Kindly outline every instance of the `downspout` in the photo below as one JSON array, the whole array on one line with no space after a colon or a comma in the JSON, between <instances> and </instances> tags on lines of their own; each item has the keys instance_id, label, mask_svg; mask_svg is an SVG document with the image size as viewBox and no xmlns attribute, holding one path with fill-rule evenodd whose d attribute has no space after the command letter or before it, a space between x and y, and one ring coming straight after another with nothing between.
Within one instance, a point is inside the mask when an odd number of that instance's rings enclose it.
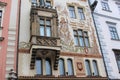
<instances>
[{"instance_id":1,"label":"downspout","mask_svg":"<svg viewBox=\"0 0 120 80\"><path fill-rule=\"evenodd\" d=\"M16 67L17 79L18 80L18 64L19 52L19 40L20 28L20 22L21 10L21 0L18 2L20 2L19 5L19 13L18 26L18 36L17 45L17 49L16 62Z\"/></svg>"},{"instance_id":2,"label":"downspout","mask_svg":"<svg viewBox=\"0 0 120 80\"><path fill-rule=\"evenodd\" d=\"M93 12L90 7L92 18L94 23L94 24L97 36L99 45L100 45L100 50L102 55L103 61L105 68L106 74L108 78L108 80L109 80L107 68L106 66L104 57L101 45L100 40L98 33L97 26L96 28L95 20L93 14ZM90 1L88 0L89 6L90 6Z\"/></svg>"}]
</instances>

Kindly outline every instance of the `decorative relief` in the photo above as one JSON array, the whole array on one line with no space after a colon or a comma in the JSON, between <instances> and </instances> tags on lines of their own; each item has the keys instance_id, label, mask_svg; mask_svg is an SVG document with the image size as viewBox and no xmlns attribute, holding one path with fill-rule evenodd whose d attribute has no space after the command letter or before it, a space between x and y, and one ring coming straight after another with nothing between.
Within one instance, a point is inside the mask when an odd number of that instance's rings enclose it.
<instances>
[{"instance_id":1,"label":"decorative relief","mask_svg":"<svg viewBox=\"0 0 120 80\"><path fill-rule=\"evenodd\" d=\"M19 49L26 49L30 48L30 45L32 44L25 42L20 42L19 45Z\"/></svg>"},{"instance_id":2,"label":"decorative relief","mask_svg":"<svg viewBox=\"0 0 120 80\"><path fill-rule=\"evenodd\" d=\"M77 57L75 57L75 62L76 72L76 76L80 77L84 77L85 75L85 71L84 62L83 58Z\"/></svg>"}]
</instances>

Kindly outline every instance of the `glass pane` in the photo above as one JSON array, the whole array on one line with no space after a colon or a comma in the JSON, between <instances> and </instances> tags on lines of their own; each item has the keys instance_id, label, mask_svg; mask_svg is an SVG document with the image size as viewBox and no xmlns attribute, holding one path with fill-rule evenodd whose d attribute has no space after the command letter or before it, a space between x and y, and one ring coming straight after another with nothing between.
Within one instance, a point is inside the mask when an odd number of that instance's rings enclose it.
<instances>
[{"instance_id":1,"label":"glass pane","mask_svg":"<svg viewBox=\"0 0 120 80\"><path fill-rule=\"evenodd\" d=\"M86 47L89 47L89 41L87 37L86 36L85 41Z\"/></svg>"},{"instance_id":2,"label":"glass pane","mask_svg":"<svg viewBox=\"0 0 120 80\"><path fill-rule=\"evenodd\" d=\"M42 74L42 63L41 59L37 59L39 60L36 60L36 73L38 74Z\"/></svg>"},{"instance_id":3,"label":"glass pane","mask_svg":"<svg viewBox=\"0 0 120 80\"><path fill-rule=\"evenodd\" d=\"M40 24L44 25L44 19L40 19Z\"/></svg>"},{"instance_id":4,"label":"glass pane","mask_svg":"<svg viewBox=\"0 0 120 80\"><path fill-rule=\"evenodd\" d=\"M51 36L51 27L47 26L46 29L46 36Z\"/></svg>"},{"instance_id":5,"label":"glass pane","mask_svg":"<svg viewBox=\"0 0 120 80\"><path fill-rule=\"evenodd\" d=\"M78 38L76 37L74 37L74 42L77 47L79 45L78 40Z\"/></svg>"},{"instance_id":6,"label":"glass pane","mask_svg":"<svg viewBox=\"0 0 120 80\"><path fill-rule=\"evenodd\" d=\"M50 1L46 1L46 6L51 6L51 2Z\"/></svg>"},{"instance_id":7,"label":"glass pane","mask_svg":"<svg viewBox=\"0 0 120 80\"><path fill-rule=\"evenodd\" d=\"M94 75L99 75L98 70L97 64L96 61L93 61L94 73Z\"/></svg>"},{"instance_id":8,"label":"glass pane","mask_svg":"<svg viewBox=\"0 0 120 80\"><path fill-rule=\"evenodd\" d=\"M75 11L73 6L69 6L69 10L70 16L71 18L75 18Z\"/></svg>"},{"instance_id":9,"label":"glass pane","mask_svg":"<svg viewBox=\"0 0 120 80\"><path fill-rule=\"evenodd\" d=\"M76 34L77 36L77 31L76 30L73 31L75 36Z\"/></svg>"},{"instance_id":10,"label":"glass pane","mask_svg":"<svg viewBox=\"0 0 120 80\"><path fill-rule=\"evenodd\" d=\"M40 26L40 36L44 36L44 26Z\"/></svg>"},{"instance_id":11,"label":"glass pane","mask_svg":"<svg viewBox=\"0 0 120 80\"><path fill-rule=\"evenodd\" d=\"M46 59L46 75L51 75L51 67L50 60Z\"/></svg>"},{"instance_id":12,"label":"glass pane","mask_svg":"<svg viewBox=\"0 0 120 80\"><path fill-rule=\"evenodd\" d=\"M86 67L87 75L91 75L91 73L90 64L88 60L86 60L85 63Z\"/></svg>"},{"instance_id":13,"label":"glass pane","mask_svg":"<svg viewBox=\"0 0 120 80\"><path fill-rule=\"evenodd\" d=\"M83 37L79 37L80 46L84 46L84 42Z\"/></svg>"},{"instance_id":14,"label":"glass pane","mask_svg":"<svg viewBox=\"0 0 120 80\"><path fill-rule=\"evenodd\" d=\"M78 30L78 35L82 36L82 30Z\"/></svg>"},{"instance_id":15,"label":"glass pane","mask_svg":"<svg viewBox=\"0 0 120 80\"><path fill-rule=\"evenodd\" d=\"M84 36L88 36L87 32L84 32Z\"/></svg>"},{"instance_id":16,"label":"glass pane","mask_svg":"<svg viewBox=\"0 0 120 80\"><path fill-rule=\"evenodd\" d=\"M50 20L46 20L46 25L51 25L51 24Z\"/></svg>"},{"instance_id":17,"label":"glass pane","mask_svg":"<svg viewBox=\"0 0 120 80\"><path fill-rule=\"evenodd\" d=\"M117 60L117 62L119 70L120 70L120 60Z\"/></svg>"},{"instance_id":18,"label":"glass pane","mask_svg":"<svg viewBox=\"0 0 120 80\"><path fill-rule=\"evenodd\" d=\"M62 60L61 58L59 61L59 71L60 75L65 75L64 62L63 58Z\"/></svg>"},{"instance_id":19,"label":"glass pane","mask_svg":"<svg viewBox=\"0 0 120 80\"><path fill-rule=\"evenodd\" d=\"M72 60L67 59L69 60L67 60L68 71L68 75L73 75L73 71Z\"/></svg>"},{"instance_id":20,"label":"glass pane","mask_svg":"<svg viewBox=\"0 0 120 80\"><path fill-rule=\"evenodd\" d=\"M40 5L44 6L44 0L40 0Z\"/></svg>"}]
</instances>

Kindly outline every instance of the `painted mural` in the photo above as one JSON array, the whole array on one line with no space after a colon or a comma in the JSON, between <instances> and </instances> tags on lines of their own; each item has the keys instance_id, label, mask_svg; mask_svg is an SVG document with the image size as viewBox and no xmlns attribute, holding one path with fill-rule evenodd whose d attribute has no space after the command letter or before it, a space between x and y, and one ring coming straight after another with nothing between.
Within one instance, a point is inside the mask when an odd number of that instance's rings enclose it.
<instances>
[{"instance_id":1,"label":"painted mural","mask_svg":"<svg viewBox=\"0 0 120 80\"><path fill-rule=\"evenodd\" d=\"M80 20L82 21L77 20L79 21L71 21L69 17L69 12L67 8L67 7L61 5L57 5L56 7L59 17L59 35L61 39L62 52L63 51L77 52L80 53L99 53L96 41L96 39L94 31L95 31L93 27L92 20L89 7L87 6L85 6L85 16L87 16L85 21ZM91 47L90 48L82 47L75 47L74 44L74 38L72 33L73 29L71 28L74 26L79 29L80 28L84 29L82 30L87 30L89 32L90 44ZM72 3L78 6L80 6L80 4L78 3Z\"/></svg>"}]
</instances>

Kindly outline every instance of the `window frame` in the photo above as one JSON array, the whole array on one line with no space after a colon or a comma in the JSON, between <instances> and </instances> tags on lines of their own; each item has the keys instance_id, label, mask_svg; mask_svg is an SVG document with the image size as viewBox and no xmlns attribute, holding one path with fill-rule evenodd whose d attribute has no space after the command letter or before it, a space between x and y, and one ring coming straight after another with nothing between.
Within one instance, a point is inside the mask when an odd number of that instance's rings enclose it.
<instances>
[{"instance_id":1,"label":"window frame","mask_svg":"<svg viewBox=\"0 0 120 80\"><path fill-rule=\"evenodd\" d=\"M74 74L73 62L72 59L67 59L67 68L68 70L67 75L69 76L73 76ZM71 68L72 74L69 73L70 69L70 66L69 65L71 65ZM68 61L70 61L70 64L69 63Z\"/></svg>"},{"instance_id":2,"label":"window frame","mask_svg":"<svg viewBox=\"0 0 120 80\"><path fill-rule=\"evenodd\" d=\"M52 67L51 60L48 58L46 58L45 61L45 69L46 75L52 75ZM46 63L47 60L49 62L50 74L47 74L48 68L46 67L48 67Z\"/></svg>"},{"instance_id":3,"label":"window frame","mask_svg":"<svg viewBox=\"0 0 120 80\"><path fill-rule=\"evenodd\" d=\"M88 76L92 76L92 74L91 65L89 60L85 60L85 64L86 74ZM86 68L90 68L89 69L90 74L88 74L88 69ZM88 65L90 66L87 66L86 62L88 62Z\"/></svg>"},{"instance_id":4,"label":"window frame","mask_svg":"<svg viewBox=\"0 0 120 80\"><path fill-rule=\"evenodd\" d=\"M109 11L111 11L109 6L108 2L103 1L101 2L102 8L102 10Z\"/></svg>"},{"instance_id":5,"label":"window frame","mask_svg":"<svg viewBox=\"0 0 120 80\"><path fill-rule=\"evenodd\" d=\"M76 32L76 36L74 33L74 41L75 41L75 37L77 37L77 42L78 44L74 46L76 46L81 47L90 47L89 36L88 37L88 32L86 31L81 30L83 29L79 29L77 30L73 30L73 33ZM85 40L87 37L88 45L88 46L87 45ZM84 43L81 43L80 38L82 38L83 42ZM86 32L87 34L85 37L84 32ZM81 31L81 35L80 36L79 31ZM73 43L75 44L75 42ZM81 46L81 44L82 44L82 45Z\"/></svg>"},{"instance_id":6,"label":"window frame","mask_svg":"<svg viewBox=\"0 0 120 80\"><path fill-rule=\"evenodd\" d=\"M99 76L99 72L98 65L96 60L93 60L92 62L94 71L94 76ZM97 74L95 74L95 72L97 72ZM95 65L94 63L95 61ZM96 66L96 70L95 69Z\"/></svg>"},{"instance_id":7,"label":"window frame","mask_svg":"<svg viewBox=\"0 0 120 80\"><path fill-rule=\"evenodd\" d=\"M48 17L39 17L39 35L42 36L46 37L52 37L52 18ZM41 30L40 29L42 25L44 28L44 35L41 35ZM47 27L50 27L50 35L48 36L47 33ZM46 24L47 20L50 21L50 25L48 25ZM44 20L44 24L41 24L40 20Z\"/></svg>"},{"instance_id":8,"label":"window frame","mask_svg":"<svg viewBox=\"0 0 120 80\"><path fill-rule=\"evenodd\" d=\"M112 41L113 40L119 40L119 38L116 27L114 26L116 25L109 25L109 29ZM112 30L111 31L111 29L112 29ZM114 36L114 37L113 38L113 36Z\"/></svg>"},{"instance_id":9,"label":"window frame","mask_svg":"<svg viewBox=\"0 0 120 80\"><path fill-rule=\"evenodd\" d=\"M65 64L64 59L60 58L59 60L59 75L61 76L65 76ZM61 71L60 70L62 66L63 70L63 74L60 73ZM62 63L63 66L60 65L60 61L61 59Z\"/></svg>"},{"instance_id":10,"label":"window frame","mask_svg":"<svg viewBox=\"0 0 120 80\"><path fill-rule=\"evenodd\" d=\"M76 19L76 17L75 6L69 5L68 7L70 18ZM72 8L72 9L71 10L71 8ZM72 14L72 15L71 16L71 14Z\"/></svg>"},{"instance_id":11,"label":"window frame","mask_svg":"<svg viewBox=\"0 0 120 80\"><path fill-rule=\"evenodd\" d=\"M77 7L79 19L81 20L85 20L85 18L84 9L80 7ZM82 9L81 10L81 11L78 10ZM82 17L81 18L81 16L82 16Z\"/></svg>"}]
</instances>

